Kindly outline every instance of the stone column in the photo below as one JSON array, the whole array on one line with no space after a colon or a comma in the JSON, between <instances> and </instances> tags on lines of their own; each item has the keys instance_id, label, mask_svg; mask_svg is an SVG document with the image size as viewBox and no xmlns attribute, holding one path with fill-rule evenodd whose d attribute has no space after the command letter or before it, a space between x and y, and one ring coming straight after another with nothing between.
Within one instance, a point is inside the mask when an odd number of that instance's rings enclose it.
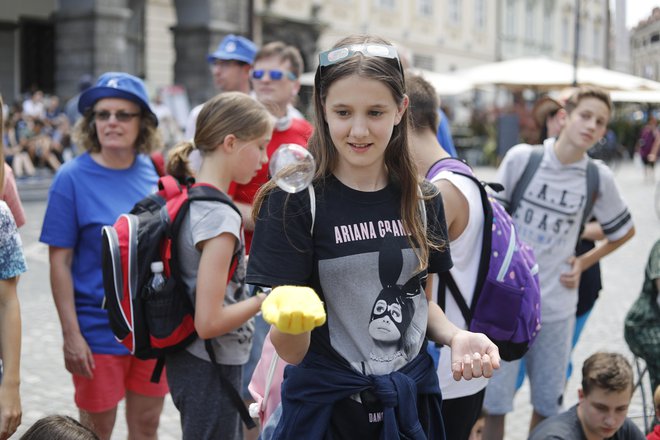
<instances>
[{"instance_id":1,"label":"stone column","mask_svg":"<svg viewBox=\"0 0 660 440\"><path fill-rule=\"evenodd\" d=\"M83 74L90 74L95 78L105 71L126 71L132 74L127 55L127 25L131 13L126 0L59 0L60 8L55 14L56 42L56 93L65 98L75 95L78 91L78 81Z\"/></svg>"},{"instance_id":2,"label":"stone column","mask_svg":"<svg viewBox=\"0 0 660 440\"><path fill-rule=\"evenodd\" d=\"M174 0L177 14L177 23L172 29L176 54L176 59L174 67L174 83L185 86L192 107L201 103L212 97L216 93L209 66L206 60L207 55L215 49L225 35L232 33L249 37L249 2L241 0Z\"/></svg>"}]
</instances>

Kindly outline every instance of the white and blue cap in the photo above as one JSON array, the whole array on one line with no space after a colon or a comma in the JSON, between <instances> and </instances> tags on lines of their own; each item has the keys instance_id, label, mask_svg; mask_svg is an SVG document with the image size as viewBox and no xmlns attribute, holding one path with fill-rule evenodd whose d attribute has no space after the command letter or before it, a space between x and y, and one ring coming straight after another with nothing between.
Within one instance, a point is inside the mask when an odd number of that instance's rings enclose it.
<instances>
[{"instance_id":1,"label":"white and blue cap","mask_svg":"<svg viewBox=\"0 0 660 440\"><path fill-rule=\"evenodd\" d=\"M83 114L89 109L93 107L95 103L101 99L108 98L117 98L129 100L141 106L148 116L152 117L155 123L159 122L149 104L148 95L143 81L138 77L122 72L106 72L99 77L95 85L81 93L78 103L78 111Z\"/></svg>"},{"instance_id":2,"label":"white and blue cap","mask_svg":"<svg viewBox=\"0 0 660 440\"><path fill-rule=\"evenodd\" d=\"M238 36L233 34L229 34L222 40L215 51L207 56L207 61L210 63L219 60L234 60L243 62L252 65L254 61L257 51L257 46L250 40L242 36Z\"/></svg>"}]
</instances>

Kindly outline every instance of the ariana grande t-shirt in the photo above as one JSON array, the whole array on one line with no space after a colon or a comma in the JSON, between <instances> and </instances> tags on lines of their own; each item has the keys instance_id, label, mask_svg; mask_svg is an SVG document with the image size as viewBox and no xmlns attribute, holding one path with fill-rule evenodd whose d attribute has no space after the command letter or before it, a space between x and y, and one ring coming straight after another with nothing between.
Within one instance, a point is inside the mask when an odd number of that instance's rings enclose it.
<instances>
[{"instance_id":1,"label":"ariana grande t-shirt","mask_svg":"<svg viewBox=\"0 0 660 440\"><path fill-rule=\"evenodd\" d=\"M347 187L332 175L315 186L316 210L313 229L308 191L290 195L276 188L264 201L257 219L247 275L248 283L267 286L290 285L312 286L324 303L327 314L326 323L312 332L310 350L329 356L340 356L363 374L387 374L404 366L420 352L425 336L429 306L422 286L427 271L418 271L418 259L410 246L400 214L401 197L399 188L394 183L376 192L362 192ZM442 201L439 195L426 202L428 235L447 241L447 234ZM452 265L448 246L442 252L431 251L427 270L431 273L447 271Z\"/></svg>"}]
</instances>

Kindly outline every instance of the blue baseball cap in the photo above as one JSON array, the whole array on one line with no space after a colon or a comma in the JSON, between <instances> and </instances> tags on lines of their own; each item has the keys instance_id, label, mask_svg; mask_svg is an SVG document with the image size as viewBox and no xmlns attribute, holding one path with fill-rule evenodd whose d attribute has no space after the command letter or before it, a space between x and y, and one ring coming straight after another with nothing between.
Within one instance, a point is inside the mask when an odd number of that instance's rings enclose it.
<instances>
[{"instance_id":1,"label":"blue baseball cap","mask_svg":"<svg viewBox=\"0 0 660 440\"><path fill-rule=\"evenodd\" d=\"M99 77L95 85L81 93L78 103L78 109L81 114L93 107L95 103L101 99L108 98L117 98L129 100L141 106L146 112L158 124L158 119L150 107L148 97L144 83L141 79L132 75L122 72L106 72Z\"/></svg>"},{"instance_id":2,"label":"blue baseball cap","mask_svg":"<svg viewBox=\"0 0 660 440\"><path fill-rule=\"evenodd\" d=\"M229 34L222 40L215 51L207 56L207 61L210 63L216 60L234 60L243 62L252 65L257 51L257 46L250 40L244 37L231 34Z\"/></svg>"}]
</instances>

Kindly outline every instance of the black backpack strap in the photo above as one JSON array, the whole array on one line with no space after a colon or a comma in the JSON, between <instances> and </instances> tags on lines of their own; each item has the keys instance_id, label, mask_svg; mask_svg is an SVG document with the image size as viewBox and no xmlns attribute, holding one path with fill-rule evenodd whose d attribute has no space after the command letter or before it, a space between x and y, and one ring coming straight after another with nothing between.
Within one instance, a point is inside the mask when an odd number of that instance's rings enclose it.
<instances>
[{"instance_id":1,"label":"black backpack strap","mask_svg":"<svg viewBox=\"0 0 660 440\"><path fill-rule=\"evenodd\" d=\"M507 211L511 215L513 215L524 195L524 193L541 163L544 153L544 148L540 147L536 147L532 151L522 175L516 183L511 193L511 196L508 204Z\"/></svg>"},{"instance_id":2,"label":"black backpack strap","mask_svg":"<svg viewBox=\"0 0 660 440\"><path fill-rule=\"evenodd\" d=\"M204 340L206 350L213 364L216 368L222 385L226 390L232 403L239 413L242 420L248 429L252 429L256 427L256 424L250 415L248 410L239 393L229 379L223 374L221 367L217 362L213 348L210 340Z\"/></svg>"},{"instance_id":3,"label":"black backpack strap","mask_svg":"<svg viewBox=\"0 0 660 440\"><path fill-rule=\"evenodd\" d=\"M229 197L229 196L216 188L207 185L197 184L188 188L188 201L216 201L229 205L242 219L242 215L238 208Z\"/></svg>"},{"instance_id":4,"label":"black backpack strap","mask_svg":"<svg viewBox=\"0 0 660 440\"><path fill-rule=\"evenodd\" d=\"M589 157L586 170L586 185L587 189L586 198L587 196L582 218L582 226L586 223L589 218L599 192L599 182L600 178L597 164L591 159Z\"/></svg>"},{"instance_id":5,"label":"black backpack strap","mask_svg":"<svg viewBox=\"0 0 660 440\"><path fill-rule=\"evenodd\" d=\"M442 297L442 305L438 304L444 310L446 306L445 295L445 287L447 287L458 306L468 327L469 327L472 317L472 313L469 307L454 280L450 272L448 271L439 274L441 281L438 287L438 302Z\"/></svg>"},{"instance_id":6,"label":"black backpack strap","mask_svg":"<svg viewBox=\"0 0 660 440\"><path fill-rule=\"evenodd\" d=\"M160 356L162 357L158 357L151 376L150 381L153 383L159 383L165 364L165 356Z\"/></svg>"}]
</instances>

